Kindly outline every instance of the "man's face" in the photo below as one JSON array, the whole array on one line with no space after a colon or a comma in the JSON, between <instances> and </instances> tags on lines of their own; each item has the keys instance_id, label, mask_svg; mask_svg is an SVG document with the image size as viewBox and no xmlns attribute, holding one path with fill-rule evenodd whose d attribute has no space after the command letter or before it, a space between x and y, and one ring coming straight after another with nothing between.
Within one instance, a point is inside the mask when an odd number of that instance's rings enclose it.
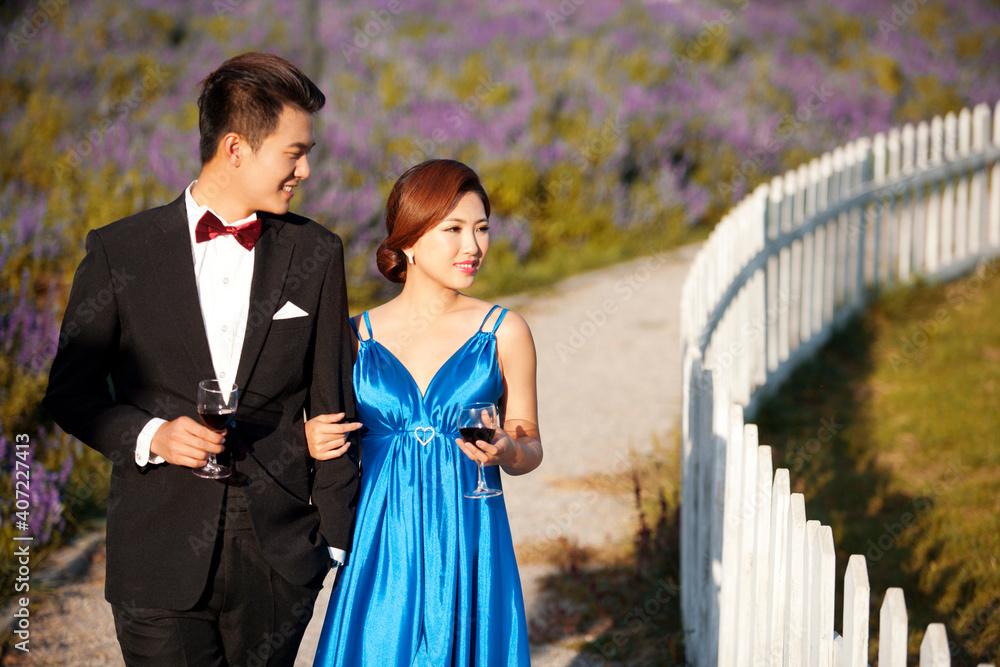
<instances>
[{"instance_id":1,"label":"man's face","mask_svg":"<svg viewBox=\"0 0 1000 667\"><path fill-rule=\"evenodd\" d=\"M307 154L315 144L312 135L312 118L309 113L297 108L286 106L281 113L276 130L264 140L257 151L247 150L240 165L239 176L242 203L248 207L247 215L254 210L277 214L287 213L296 186L310 175Z\"/></svg>"}]
</instances>

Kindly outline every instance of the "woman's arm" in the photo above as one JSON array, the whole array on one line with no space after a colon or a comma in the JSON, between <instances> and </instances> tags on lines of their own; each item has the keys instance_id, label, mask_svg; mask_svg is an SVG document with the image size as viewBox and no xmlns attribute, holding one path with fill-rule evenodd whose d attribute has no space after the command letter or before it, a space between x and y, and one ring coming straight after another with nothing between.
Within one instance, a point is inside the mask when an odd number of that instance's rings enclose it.
<instances>
[{"instance_id":1,"label":"woman's arm","mask_svg":"<svg viewBox=\"0 0 1000 667\"><path fill-rule=\"evenodd\" d=\"M498 428L493 443L482 447L457 439L456 441L469 458L475 461L482 461L484 465L500 465L509 475L521 475L530 472L539 466L543 457L537 415L536 352L528 324L518 315L510 310L497 332L498 355L504 383L504 393L500 406L503 429Z\"/></svg>"},{"instance_id":2,"label":"woman's arm","mask_svg":"<svg viewBox=\"0 0 1000 667\"><path fill-rule=\"evenodd\" d=\"M350 433L363 427L360 422L348 422L342 421L345 417L345 413L319 415L305 422L305 432L310 456L315 459L321 461L336 459L344 455L351 445L351 438Z\"/></svg>"},{"instance_id":3,"label":"woman's arm","mask_svg":"<svg viewBox=\"0 0 1000 667\"><path fill-rule=\"evenodd\" d=\"M340 413L318 415L305 422L305 432L310 455L317 460L329 460L338 458L344 455L351 445L350 433L362 427L360 422L343 422L346 414ZM352 329L349 339L351 343L352 357L352 364L357 360L359 342ZM359 323L360 315L353 318L356 327Z\"/></svg>"}]
</instances>

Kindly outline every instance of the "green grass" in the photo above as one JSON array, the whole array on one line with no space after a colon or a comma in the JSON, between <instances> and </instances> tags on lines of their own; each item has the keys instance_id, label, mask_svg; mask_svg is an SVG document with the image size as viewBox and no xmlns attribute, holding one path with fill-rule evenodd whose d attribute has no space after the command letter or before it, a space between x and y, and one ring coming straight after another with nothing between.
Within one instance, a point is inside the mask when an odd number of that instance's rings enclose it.
<instances>
[{"instance_id":1,"label":"green grass","mask_svg":"<svg viewBox=\"0 0 1000 667\"><path fill-rule=\"evenodd\" d=\"M977 274L948 285L920 285L886 294L837 334L811 361L798 370L756 416L761 443L773 446L776 467L789 467L794 491L805 493L807 516L832 526L837 547L838 577L838 627L840 622L842 576L850 554L866 554L871 588L871 660L877 658L877 615L887 587L903 587L909 615L909 653L913 661L928 623L945 622L952 647L953 666L1000 661L1000 384L1000 262L981 264Z\"/></svg>"}]
</instances>

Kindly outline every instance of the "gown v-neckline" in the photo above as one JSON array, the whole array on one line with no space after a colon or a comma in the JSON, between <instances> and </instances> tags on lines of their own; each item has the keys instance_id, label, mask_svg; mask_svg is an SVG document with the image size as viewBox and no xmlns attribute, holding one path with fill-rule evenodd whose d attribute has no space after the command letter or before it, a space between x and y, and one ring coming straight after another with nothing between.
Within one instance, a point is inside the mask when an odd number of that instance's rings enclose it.
<instances>
[{"instance_id":1,"label":"gown v-neckline","mask_svg":"<svg viewBox=\"0 0 1000 667\"><path fill-rule=\"evenodd\" d=\"M358 339L362 343L375 343L390 356L393 361L404 371L411 384L416 390L420 398L421 403L425 403L427 397L436 380L444 369L465 349L482 334L486 334L495 337L496 332L506 315L507 310L497 305L493 305L489 310L477 330L458 347L437 369L432 376L425 389L421 389L411 371L389 348L374 338L368 310L363 312L362 316L368 335L368 339L362 340L360 336L360 328L351 321ZM483 329L496 309L501 311L492 329L488 330Z\"/></svg>"},{"instance_id":2,"label":"gown v-neckline","mask_svg":"<svg viewBox=\"0 0 1000 667\"><path fill-rule=\"evenodd\" d=\"M406 366L389 348L373 337L361 342L371 343L375 343L403 370L410 382L419 394L421 401L424 401L435 381L441 373L443 369L479 335L490 333L482 330L478 330L464 342L440 365L432 376L425 389L422 391L411 371Z\"/></svg>"}]
</instances>

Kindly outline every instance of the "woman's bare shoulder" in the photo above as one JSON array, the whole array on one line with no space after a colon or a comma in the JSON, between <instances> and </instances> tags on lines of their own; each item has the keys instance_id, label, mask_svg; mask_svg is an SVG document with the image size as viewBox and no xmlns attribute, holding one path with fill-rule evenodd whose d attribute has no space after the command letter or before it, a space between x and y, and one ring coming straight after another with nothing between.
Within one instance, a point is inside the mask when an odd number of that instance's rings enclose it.
<instances>
[{"instance_id":1,"label":"woman's bare shoulder","mask_svg":"<svg viewBox=\"0 0 1000 667\"><path fill-rule=\"evenodd\" d=\"M508 310L496 332L497 339L501 344L506 343L514 345L528 344L533 346L533 341L529 325L521 315L512 310Z\"/></svg>"}]
</instances>

